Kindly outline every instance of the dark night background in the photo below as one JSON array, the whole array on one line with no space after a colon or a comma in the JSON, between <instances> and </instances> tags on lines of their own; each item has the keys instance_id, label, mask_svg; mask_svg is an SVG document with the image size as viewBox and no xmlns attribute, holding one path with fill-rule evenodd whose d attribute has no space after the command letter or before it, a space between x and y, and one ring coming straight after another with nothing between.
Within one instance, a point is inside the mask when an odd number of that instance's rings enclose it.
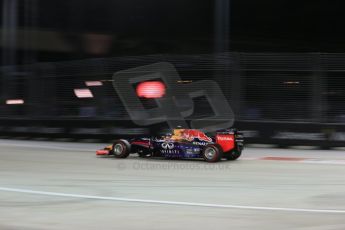
<instances>
[{"instance_id":1,"label":"dark night background","mask_svg":"<svg viewBox=\"0 0 345 230\"><path fill-rule=\"evenodd\" d=\"M214 52L215 40L215 28L216 18L219 13L215 8L215 1L184 0L164 1L151 0L111 1L107 0L91 1L76 0L70 1L43 1L34 0L30 1L17 1L17 10L18 18L17 29L23 31L29 30L42 33L34 34L36 40L18 46L18 52L24 52L30 45L36 48L36 57L33 61L52 61L76 59L101 56L121 56L168 53L173 54L210 53ZM342 1L276 1L232 0L228 11L229 23L228 33L230 39L226 41L230 51L247 52L345 52L344 40L343 24L345 19ZM85 49L86 45L94 40L106 43L104 52L95 52ZM40 42L46 43L51 38L46 32L56 32L54 35L59 45L51 41L50 45L42 46ZM31 62L27 59L23 62Z\"/></svg>"},{"instance_id":2,"label":"dark night background","mask_svg":"<svg viewBox=\"0 0 345 230\"><path fill-rule=\"evenodd\" d=\"M193 81L211 79L217 82L234 110L237 121L249 120L257 122L268 121L331 123L342 123L345 119L345 81L343 76L345 59L344 4L340 1L238 0L168 0L164 1L152 0L113 1L107 0L90 1L80 0L64 1L58 0L2 0L0 4L2 14L0 36L1 61L0 94L0 118L51 119L110 119L125 120L129 119L119 99L110 84L92 88L94 98L80 99L75 96L73 89L86 88L85 81L109 80L114 72L134 67L167 60L176 67L183 80ZM209 108L200 100L194 103L199 107L200 116L208 114ZM20 105L6 105L8 99L23 99L24 103Z\"/></svg>"}]
</instances>

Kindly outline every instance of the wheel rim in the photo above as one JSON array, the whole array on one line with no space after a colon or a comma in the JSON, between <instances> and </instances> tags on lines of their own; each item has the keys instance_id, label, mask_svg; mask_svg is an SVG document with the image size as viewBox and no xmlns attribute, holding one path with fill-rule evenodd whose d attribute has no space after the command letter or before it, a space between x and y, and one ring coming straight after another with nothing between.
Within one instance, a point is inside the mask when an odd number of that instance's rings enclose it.
<instances>
[{"instance_id":1,"label":"wheel rim","mask_svg":"<svg viewBox=\"0 0 345 230\"><path fill-rule=\"evenodd\" d=\"M213 159L216 154L216 150L213 148L210 147L206 149L205 152L205 157L210 160Z\"/></svg>"},{"instance_id":2,"label":"wheel rim","mask_svg":"<svg viewBox=\"0 0 345 230\"><path fill-rule=\"evenodd\" d=\"M114 153L115 155L119 155L123 152L124 146L123 148L122 144L119 143L115 145L114 148Z\"/></svg>"}]
</instances>

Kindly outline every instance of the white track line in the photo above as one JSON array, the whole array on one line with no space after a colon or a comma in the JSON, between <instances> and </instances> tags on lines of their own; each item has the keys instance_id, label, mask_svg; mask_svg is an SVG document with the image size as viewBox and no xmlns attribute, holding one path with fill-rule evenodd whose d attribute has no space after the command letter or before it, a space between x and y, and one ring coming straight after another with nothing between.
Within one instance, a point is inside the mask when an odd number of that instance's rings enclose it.
<instances>
[{"instance_id":1,"label":"white track line","mask_svg":"<svg viewBox=\"0 0 345 230\"><path fill-rule=\"evenodd\" d=\"M304 160L299 163L312 164L323 164L340 165L345 165L345 160L330 160L314 159L306 159L308 160Z\"/></svg>"},{"instance_id":2,"label":"white track line","mask_svg":"<svg viewBox=\"0 0 345 230\"><path fill-rule=\"evenodd\" d=\"M138 199L128 198L114 197L110 197L87 195L74 194L51 192L39 191L23 189L10 188L4 187L0 187L0 191L22 193L40 195L52 196L63 197L78 198L87 199L106 200L128 202L144 203L155 204L172 205L183 206L194 206L203 207L218 208L241 209L273 211L299 212L316 213L342 214L345 214L345 210L320 209L311 209L291 208L273 207L255 206L251 206L220 204L203 203L191 202L167 201L163 200L156 200Z\"/></svg>"},{"instance_id":3,"label":"white track line","mask_svg":"<svg viewBox=\"0 0 345 230\"><path fill-rule=\"evenodd\" d=\"M269 159L271 160L264 159L267 157L243 157L239 159L241 160L252 161L254 160L259 161L273 161L294 163L303 164L317 164L336 165L345 165L345 160L343 159L330 159L312 158L306 158L299 160L283 160L279 159L279 157L276 159ZM267 156L270 157L274 157L272 156ZM296 157L291 157L294 158L298 158ZM290 157L285 157L288 158Z\"/></svg>"}]
</instances>

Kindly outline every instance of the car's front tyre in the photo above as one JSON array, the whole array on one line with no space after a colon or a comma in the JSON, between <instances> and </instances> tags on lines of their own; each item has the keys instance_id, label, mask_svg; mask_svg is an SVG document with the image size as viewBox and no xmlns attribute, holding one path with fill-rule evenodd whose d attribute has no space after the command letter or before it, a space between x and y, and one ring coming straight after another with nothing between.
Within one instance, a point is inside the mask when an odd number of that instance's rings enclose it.
<instances>
[{"instance_id":1,"label":"car's front tyre","mask_svg":"<svg viewBox=\"0 0 345 230\"><path fill-rule=\"evenodd\" d=\"M112 150L112 152L116 159L117 158L127 158L129 156L130 152L130 144L125 140L116 140L113 145Z\"/></svg>"}]
</instances>

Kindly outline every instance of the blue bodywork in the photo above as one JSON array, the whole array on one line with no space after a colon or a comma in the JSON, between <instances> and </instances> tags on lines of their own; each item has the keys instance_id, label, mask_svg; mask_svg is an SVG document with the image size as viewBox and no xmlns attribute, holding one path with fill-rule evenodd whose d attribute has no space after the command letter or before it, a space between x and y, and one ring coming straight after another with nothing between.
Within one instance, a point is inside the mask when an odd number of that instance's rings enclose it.
<instances>
[{"instance_id":1,"label":"blue bodywork","mask_svg":"<svg viewBox=\"0 0 345 230\"><path fill-rule=\"evenodd\" d=\"M213 142L198 141L200 140L195 139L195 141L189 142L181 142L162 140L156 140L152 141L152 147L156 150L155 153L158 154L163 157L170 158L200 158L201 156L201 152L204 146Z\"/></svg>"}]
</instances>

